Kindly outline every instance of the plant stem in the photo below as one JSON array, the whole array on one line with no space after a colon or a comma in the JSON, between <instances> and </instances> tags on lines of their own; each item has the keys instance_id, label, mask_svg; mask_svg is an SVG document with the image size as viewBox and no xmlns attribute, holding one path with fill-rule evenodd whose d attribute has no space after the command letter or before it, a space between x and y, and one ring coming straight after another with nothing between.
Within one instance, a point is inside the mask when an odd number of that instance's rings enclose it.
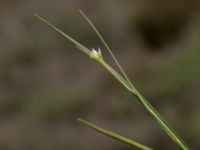
<instances>
[{"instance_id":1,"label":"plant stem","mask_svg":"<svg viewBox=\"0 0 200 150\"><path fill-rule=\"evenodd\" d=\"M164 130L171 138L176 144L180 146L182 150L189 150L189 148L184 142L178 135L170 126L160 113L150 104L148 100L144 97L136 90L132 91L131 90L131 94L134 96L143 104L146 109L153 117L159 124Z\"/></svg>"},{"instance_id":2,"label":"plant stem","mask_svg":"<svg viewBox=\"0 0 200 150\"><path fill-rule=\"evenodd\" d=\"M132 87L134 87L127 75L124 70L121 66L119 62L117 60L111 49L100 33L92 22L87 16L85 13L80 10L79 11L81 14L89 24L95 32L96 33L98 37L101 41L102 42L106 49L109 53L112 58L122 74L127 81L130 85Z\"/></svg>"},{"instance_id":3,"label":"plant stem","mask_svg":"<svg viewBox=\"0 0 200 150\"><path fill-rule=\"evenodd\" d=\"M123 75L124 76L122 76L109 65L102 59L103 60L95 60L99 63L113 75L127 90L143 104L145 108L153 117L159 124L164 130L172 139L176 144L180 146L182 150L189 150L189 148L179 136L173 130L168 124L159 112L150 104L148 100L143 97L136 89L128 78L126 74L123 70L119 64L117 60L112 53L112 52L105 42L102 37L97 30L94 32L96 32L108 50L111 51L111 55L119 68ZM63 32L41 17L39 15L35 14L36 17L44 23L46 24L54 30L56 31L72 42L77 48L87 55L90 56L91 52L90 49L89 49L78 42ZM96 29L95 27L93 28Z\"/></svg>"},{"instance_id":4,"label":"plant stem","mask_svg":"<svg viewBox=\"0 0 200 150\"><path fill-rule=\"evenodd\" d=\"M158 112L149 102L149 101L142 96L137 90L130 80L118 61L117 60L113 53L111 49L106 42L102 36L89 18L80 10L79 11L93 29L99 38L102 42L114 61L124 77L124 78L120 75L106 63L104 62L100 63L113 75L114 73L114 75L117 79L119 81L130 91L132 95L136 97L144 106L146 110L147 110L166 132L174 141L178 145L184 150L188 150L189 149L188 147L183 141L168 124L164 119ZM124 81L125 80L127 81ZM130 87L127 87L128 86Z\"/></svg>"},{"instance_id":5,"label":"plant stem","mask_svg":"<svg viewBox=\"0 0 200 150\"><path fill-rule=\"evenodd\" d=\"M147 99L138 92L136 88L132 87L130 87L126 80L113 69L104 61L101 62L101 63L103 66L105 68L123 85L124 85L127 90L142 103L145 108L159 124L164 130L172 139L174 142L182 148L182 150L189 150L189 148L173 129L172 129L159 112L151 105Z\"/></svg>"}]
</instances>

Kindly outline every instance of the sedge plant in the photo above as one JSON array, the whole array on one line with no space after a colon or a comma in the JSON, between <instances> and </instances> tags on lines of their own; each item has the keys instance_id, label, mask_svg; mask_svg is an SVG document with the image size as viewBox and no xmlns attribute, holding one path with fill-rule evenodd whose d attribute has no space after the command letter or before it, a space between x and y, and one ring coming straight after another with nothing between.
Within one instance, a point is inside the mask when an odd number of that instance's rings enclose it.
<instances>
[{"instance_id":1,"label":"sedge plant","mask_svg":"<svg viewBox=\"0 0 200 150\"><path fill-rule=\"evenodd\" d=\"M92 28L107 50L118 68L119 71L117 71L106 62L103 58L100 47L98 50L94 49L90 49L86 47L56 27L40 16L36 14L35 13L35 17L63 36L74 44L77 49L78 49L87 55L93 60L100 64L104 68L126 88L128 92L130 92L144 107L157 122L160 126L169 136L182 150L189 150L189 148L182 139L172 128L159 112L155 109L145 97L138 91L130 80L118 61L117 60L112 51L100 33L96 28L89 18L80 10L79 11ZM97 126L91 123L80 118L76 119L81 123L100 133L117 140L124 143L128 144L139 149L146 150L153 150L153 148L151 148L135 141L105 129Z\"/></svg>"}]
</instances>

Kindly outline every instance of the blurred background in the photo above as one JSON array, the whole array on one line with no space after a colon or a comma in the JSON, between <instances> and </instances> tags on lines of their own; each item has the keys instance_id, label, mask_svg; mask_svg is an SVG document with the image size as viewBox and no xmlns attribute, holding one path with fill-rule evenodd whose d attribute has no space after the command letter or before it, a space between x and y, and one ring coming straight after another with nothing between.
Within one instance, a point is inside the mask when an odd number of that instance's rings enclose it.
<instances>
[{"instance_id":1,"label":"blurred background","mask_svg":"<svg viewBox=\"0 0 200 150\"><path fill-rule=\"evenodd\" d=\"M76 117L81 117L95 124L141 142L156 149L169 150L179 149L144 109L142 105L134 98L107 72L99 65L77 50L71 43L36 19L32 14L36 12L89 48L101 48L104 57L111 65L115 66L98 38L77 10L82 9L91 19L102 34L113 50L122 65L135 85L150 101L169 122L177 132L193 150L200 150L200 68L200 0L156 0L152 1L144 0L92 0L62 0L58 1L52 0L14 0L0 0L0 128L0 150L7 150L103 150L129 150L133 148L103 136L80 124L76 121Z\"/></svg>"}]
</instances>

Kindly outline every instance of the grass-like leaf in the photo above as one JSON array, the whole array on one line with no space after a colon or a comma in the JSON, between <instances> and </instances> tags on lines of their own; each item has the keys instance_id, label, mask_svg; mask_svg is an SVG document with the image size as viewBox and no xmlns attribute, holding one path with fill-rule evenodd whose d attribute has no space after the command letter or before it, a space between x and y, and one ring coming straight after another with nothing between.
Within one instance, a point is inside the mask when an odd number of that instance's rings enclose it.
<instances>
[{"instance_id":1,"label":"grass-like leaf","mask_svg":"<svg viewBox=\"0 0 200 150\"><path fill-rule=\"evenodd\" d=\"M71 37L65 33L63 32L59 29L53 25L43 18L37 14L34 14L34 16L47 25L57 32L59 33L70 41L77 46L81 48L80 50L84 53L88 55L90 54L90 50L75 40Z\"/></svg>"},{"instance_id":2,"label":"grass-like leaf","mask_svg":"<svg viewBox=\"0 0 200 150\"><path fill-rule=\"evenodd\" d=\"M127 80L130 86L130 87L134 88L134 87L127 75L123 69L120 64L117 60L111 49L100 33L89 18L85 15L85 13L80 10L79 11L81 14L89 24L95 32L105 47L106 49L109 53L117 66L126 80Z\"/></svg>"},{"instance_id":3,"label":"grass-like leaf","mask_svg":"<svg viewBox=\"0 0 200 150\"><path fill-rule=\"evenodd\" d=\"M76 119L83 124L87 126L100 133L112 138L121 142L129 145L133 147L135 147L142 150L154 150L151 148L146 146L135 141L131 140L130 139L120 135L112 132L103 128L99 127L95 125L80 118Z\"/></svg>"},{"instance_id":4,"label":"grass-like leaf","mask_svg":"<svg viewBox=\"0 0 200 150\"><path fill-rule=\"evenodd\" d=\"M79 11L81 14L86 20L93 29L97 35L104 45L107 50L110 54L116 64L123 75L124 77L127 81L129 85L131 90L130 91L133 95L137 97L140 102L141 102L151 115L153 115L154 119L156 119L160 125L170 136L174 141L184 149L188 147L187 146L180 137L179 138L173 129L172 129L164 119L150 103L138 92L132 83L123 69L113 53L111 49L106 42L102 36L92 22L80 9ZM107 68L107 64L103 64L105 68ZM114 76L118 76L116 73Z\"/></svg>"},{"instance_id":5,"label":"grass-like leaf","mask_svg":"<svg viewBox=\"0 0 200 150\"><path fill-rule=\"evenodd\" d=\"M92 27L105 46L106 48L109 52L111 56L119 68L123 76L122 76L109 65L105 62L103 58L99 52L94 50L92 51L75 40L68 35L63 32L38 15L36 13L35 15L37 18L62 35L74 44L75 44L75 48L76 47L84 53L86 54L102 65L108 71L132 94L134 96L143 104L145 108L152 116L164 130L181 149L185 150L189 150L188 146L184 143L184 142L177 134L168 124L164 119L160 113L150 104L148 100L143 97L136 89L131 82L113 54L111 50L96 28L95 27L85 14L80 11L81 13L88 22ZM96 56L98 57L93 57Z\"/></svg>"}]
</instances>

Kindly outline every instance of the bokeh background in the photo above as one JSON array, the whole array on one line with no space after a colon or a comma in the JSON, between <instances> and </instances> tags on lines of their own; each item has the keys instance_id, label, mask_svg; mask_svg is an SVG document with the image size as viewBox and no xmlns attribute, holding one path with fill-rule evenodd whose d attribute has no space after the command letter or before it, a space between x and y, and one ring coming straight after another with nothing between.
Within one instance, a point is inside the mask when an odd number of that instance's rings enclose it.
<instances>
[{"instance_id":1,"label":"bokeh background","mask_svg":"<svg viewBox=\"0 0 200 150\"><path fill-rule=\"evenodd\" d=\"M152 1L144 0L92 0L42 0L0 0L0 128L0 150L7 150L103 150L128 150L132 148L101 135L83 126L76 121L76 117L81 117L91 122L148 145L156 149L169 150L179 149L144 109L142 105L134 98L107 72L100 66L89 59L75 48L71 43L37 20L32 14L36 12L91 49L101 47L103 55L108 62L113 65L112 61L95 34L77 11L81 8L91 19L110 45L122 65L135 85L151 102L169 122L179 134L193 150L200 150L200 31L200 0L156 0Z\"/></svg>"}]
</instances>

